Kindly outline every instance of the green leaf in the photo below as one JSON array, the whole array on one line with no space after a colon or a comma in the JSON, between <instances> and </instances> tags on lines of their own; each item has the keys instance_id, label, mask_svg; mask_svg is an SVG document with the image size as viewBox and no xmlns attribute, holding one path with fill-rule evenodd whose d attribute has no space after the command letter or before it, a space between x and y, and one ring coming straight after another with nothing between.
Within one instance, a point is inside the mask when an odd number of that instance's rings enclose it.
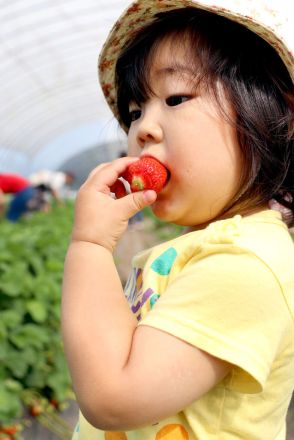
<instances>
[{"instance_id":1,"label":"green leaf","mask_svg":"<svg viewBox=\"0 0 294 440\"><path fill-rule=\"evenodd\" d=\"M45 329L39 327L39 326L32 324L27 324L15 330L15 332L11 333L9 337L10 341L14 344L19 348L29 345L33 347L41 349L45 343L49 343L49 336Z\"/></svg>"},{"instance_id":2,"label":"green leaf","mask_svg":"<svg viewBox=\"0 0 294 440\"><path fill-rule=\"evenodd\" d=\"M0 292L8 296L15 297L21 294L21 292L19 288L19 286L16 282L12 280L10 281L5 281L4 278L1 282L0 280Z\"/></svg>"},{"instance_id":3,"label":"green leaf","mask_svg":"<svg viewBox=\"0 0 294 440\"><path fill-rule=\"evenodd\" d=\"M0 419L3 424L15 419L21 415L22 411L22 405L20 395L13 393L3 385L0 388Z\"/></svg>"},{"instance_id":4,"label":"green leaf","mask_svg":"<svg viewBox=\"0 0 294 440\"><path fill-rule=\"evenodd\" d=\"M0 291L5 294L9 296L14 296L12 297L18 296L26 292L31 284L31 277L28 271L28 268L26 263L22 261L15 261L14 264L10 265L8 269L1 275L0 282Z\"/></svg>"},{"instance_id":5,"label":"green leaf","mask_svg":"<svg viewBox=\"0 0 294 440\"><path fill-rule=\"evenodd\" d=\"M35 348L31 347L25 347L21 354L24 359L28 364L34 366L36 363L39 356L40 358L40 353Z\"/></svg>"},{"instance_id":6,"label":"green leaf","mask_svg":"<svg viewBox=\"0 0 294 440\"><path fill-rule=\"evenodd\" d=\"M44 304L35 300L33 300L27 302L26 307L27 310L33 319L34 321L39 322L41 323L45 321L47 317L47 310Z\"/></svg>"},{"instance_id":7,"label":"green leaf","mask_svg":"<svg viewBox=\"0 0 294 440\"><path fill-rule=\"evenodd\" d=\"M19 352L15 351L14 351L12 352L11 352L7 355L5 363L7 368L11 371L12 375L17 378L23 378L26 374L28 370L28 363L24 361L25 360L21 357Z\"/></svg>"},{"instance_id":8,"label":"green leaf","mask_svg":"<svg viewBox=\"0 0 294 440\"><path fill-rule=\"evenodd\" d=\"M16 380L10 379L6 379L8 380L5 380L4 384L7 390L8 390L15 393L16 392L18 393L22 391L23 388L20 382Z\"/></svg>"},{"instance_id":9,"label":"green leaf","mask_svg":"<svg viewBox=\"0 0 294 440\"><path fill-rule=\"evenodd\" d=\"M8 351L9 351L10 347L10 345L7 338L3 337L5 338L0 338L0 365L1 367L1 363L6 359Z\"/></svg>"},{"instance_id":10,"label":"green leaf","mask_svg":"<svg viewBox=\"0 0 294 440\"><path fill-rule=\"evenodd\" d=\"M43 371L38 369L35 369L29 373L26 379L26 385L29 387L36 389L42 389L46 386L48 378L47 374Z\"/></svg>"},{"instance_id":11,"label":"green leaf","mask_svg":"<svg viewBox=\"0 0 294 440\"><path fill-rule=\"evenodd\" d=\"M3 321L1 312L0 314L0 352L1 350L1 340L3 340L7 335L7 327Z\"/></svg>"},{"instance_id":12,"label":"green leaf","mask_svg":"<svg viewBox=\"0 0 294 440\"><path fill-rule=\"evenodd\" d=\"M65 399L69 389L69 382L68 377L61 373L61 372L57 372L52 374L48 377L48 384L52 389L54 393L54 394L58 399L59 400L63 400Z\"/></svg>"},{"instance_id":13,"label":"green leaf","mask_svg":"<svg viewBox=\"0 0 294 440\"><path fill-rule=\"evenodd\" d=\"M30 256L28 259L28 265L31 270L34 274L38 274L43 272L44 270L44 266L43 259L38 254L34 253L30 255Z\"/></svg>"},{"instance_id":14,"label":"green leaf","mask_svg":"<svg viewBox=\"0 0 294 440\"><path fill-rule=\"evenodd\" d=\"M52 272L57 272L62 273L63 269L63 261L58 258L53 258L53 257L48 259L45 265L46 269Z\"/></svg>"},{"instance_id":15,"label":"green leaf","mask_svg":"<svg viewBox=\"0 0 294 440\"><path fill-rule=\"evenodd\" d=\"M8 329L17 327L22 321L23 315L23 313L20 313L14 310L6 310L2 312L0 312L0 322L2 322ZM0 331L1 333L1 329Z\"/></svg>"}]
</instances>

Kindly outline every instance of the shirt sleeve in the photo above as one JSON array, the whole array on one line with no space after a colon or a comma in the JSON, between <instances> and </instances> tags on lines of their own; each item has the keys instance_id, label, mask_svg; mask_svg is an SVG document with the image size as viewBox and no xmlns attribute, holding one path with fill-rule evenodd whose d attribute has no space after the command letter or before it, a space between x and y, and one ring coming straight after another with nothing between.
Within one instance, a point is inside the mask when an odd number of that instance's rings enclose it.
<instances>
[{"instance_id":1,"label":"shirt sleeve","mask_svg":"<svg viewBox=\"0 0 294 440\"><path fill-rule=\"evenodd\" d=\"M167 332L205 351L214 356L234 364L231 386L236 391L247 393L256 393L263 390L274 360L280 348L286 328L286 322L287 311L278 280L267 265L254 254L242 249L236 249L231 252L211 254L201 259L193 258L172 281L155 305L142 320L140 325L147 325Z\"/></svg>"}]
</instances>

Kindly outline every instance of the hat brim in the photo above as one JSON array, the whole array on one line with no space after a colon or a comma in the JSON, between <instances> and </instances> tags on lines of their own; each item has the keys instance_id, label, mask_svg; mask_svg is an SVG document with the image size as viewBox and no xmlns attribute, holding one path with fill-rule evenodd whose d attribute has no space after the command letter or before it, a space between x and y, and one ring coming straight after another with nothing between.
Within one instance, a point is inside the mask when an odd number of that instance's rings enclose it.
<instances>
[{"instance_id":1,"label":"hat brim","mask_svg":"<svg viewBox=\"0 0 294 440\"><path fill-rule=\"evenodd\" d=\"M107 102L115 117L118 118L116 103L115 74L116 61L126 43L132 39L137 32L153 20L156 14L186 7L194 7L198 9L206 10L225 17L246 27L269 43L277 52L287 68L294 83L294 37L291 38L291 32L287 14L284 5L280 5L280 9L274 9L263 0L245 1L225 0L138 0L130 5L115 23L110 32L100 54L98 64L100 84Z\"/></svg>"}]
</instances>

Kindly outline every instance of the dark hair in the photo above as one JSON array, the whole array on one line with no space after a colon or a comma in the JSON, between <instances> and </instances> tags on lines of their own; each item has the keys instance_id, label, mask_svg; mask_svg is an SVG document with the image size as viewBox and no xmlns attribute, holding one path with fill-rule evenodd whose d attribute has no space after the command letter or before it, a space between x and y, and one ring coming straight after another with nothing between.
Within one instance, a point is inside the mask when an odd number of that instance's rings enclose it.
<instances>
[{"instance_id":1,"label":"dark hair","mask_svg":"<svg viewBox=\"0 0 294 440\"><path fill-rule=\"evenodd\" d=\"M243 158L243 174L240 178L240 190L233 202L224 212L236 205L249 206L258 206L267 203L273 198L291 211L287 222L290 226L294 221L294 86L286 67L276 52L266 41L243 26L221 16L194 8L185 8L158 14L153 22L137 33L133 40L127 44L116 63L117 106L120 122L129 128L130 123L128 106L131 100L137 103L145 102L152 94L149 75L152 55L164 38L170 38L173 45L185 45L187 56L195 70L195 85L200 83L211 91L223 113L235 127ZM221 84L226 95L233 108L235 120L229 117L222 106L218 83Z\"/></svg>"}]
</instances>

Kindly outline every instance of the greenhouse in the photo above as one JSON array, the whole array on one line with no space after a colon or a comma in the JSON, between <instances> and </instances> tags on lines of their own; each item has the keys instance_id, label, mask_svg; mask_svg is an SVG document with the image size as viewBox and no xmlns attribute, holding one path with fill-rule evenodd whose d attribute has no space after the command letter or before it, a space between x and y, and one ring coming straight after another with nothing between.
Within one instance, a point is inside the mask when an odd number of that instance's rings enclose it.
<instances>
[{"instance_id":1,"label":"greenhouse","mask_svg":"<svg viewBox=\"0 0 294 440\"><path fill-rule=\"evenodd\" d=\"M2 0L0 4L1 36L0 61L1 88L0 95L2 104L0 111L0 172L9 171L27 175L32 172L42 168L59 169L65 166L67 160L87 149L101 149L97 156L102 161L114 158L119 148L124 148L125 140L110 112L100 89L97 76L97 59L103 42L114 20L129 2L122 0L84 0L60 0L16 0L8 1ZM103 148L107 143L108 149Z\"/></svg>"}]
</instances>

